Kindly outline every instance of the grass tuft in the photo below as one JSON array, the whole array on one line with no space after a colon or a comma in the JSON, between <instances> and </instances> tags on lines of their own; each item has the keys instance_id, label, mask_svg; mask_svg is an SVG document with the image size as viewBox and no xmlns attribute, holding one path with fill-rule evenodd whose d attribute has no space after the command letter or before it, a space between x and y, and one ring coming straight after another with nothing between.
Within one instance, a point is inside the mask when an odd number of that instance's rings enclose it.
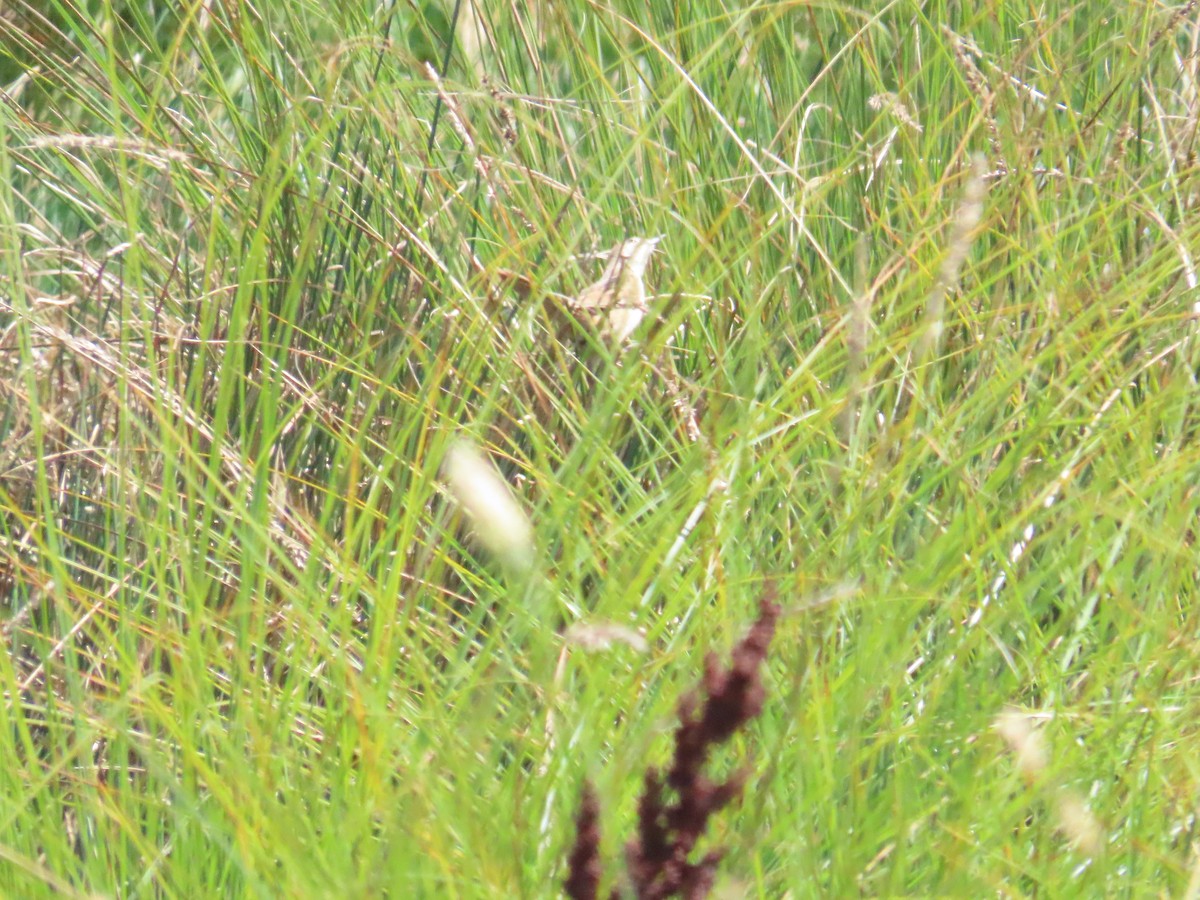
<instances>
[{"instance_id":1,"label":"grass tuft","mask_svg":"<svg viewBox=\"0 0 1200 900\"><path fill-rule=\"evenodd\" d=\"M614 833L636 823L638 774L661 765L659 734L701 653L753 620L768 572L783 596L812 598L782 618L763 682L775 700L720 751L756 759L755 792L713 821L711 841L729 849L715 887L746 896L1185 895L1195 887L1197 565L1197 133L1200 29L1193 4L1093 4L1085 23L1067 4L883 4L376 3L15 0L0 10L0 755L0 896L541 896L560 881L577 785L592 771ZM577 315L606 266L596 255L638 236L659 236L630 315ZM488 491L512 513L486 540L447 486L444 463L467 439L486 463ZM992 727L1018 709L1048 753L1031 784Z\"/></svg>"}]
</instances>

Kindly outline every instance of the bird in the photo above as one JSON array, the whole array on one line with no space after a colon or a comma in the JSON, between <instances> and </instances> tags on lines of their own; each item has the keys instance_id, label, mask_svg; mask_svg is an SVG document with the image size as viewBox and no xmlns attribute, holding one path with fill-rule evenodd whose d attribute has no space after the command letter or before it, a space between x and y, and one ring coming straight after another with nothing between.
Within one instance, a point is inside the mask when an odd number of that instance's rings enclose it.
<instances>
[{"instance_id":1,"label":"bird","mask_svg":"<svg viewBox=\"0 0 1200 900\"><path fill-rule=\"evenodd\" d=\"M648 311L644 281L644 274L651 257L663 235L653 237L630 237L610 251L605 269L600 279L586 288L573 300L567 302L567 307L585 324L599 333L601 340L613 346L622 346L638 327Z\"/></svg>"}]
</instances>

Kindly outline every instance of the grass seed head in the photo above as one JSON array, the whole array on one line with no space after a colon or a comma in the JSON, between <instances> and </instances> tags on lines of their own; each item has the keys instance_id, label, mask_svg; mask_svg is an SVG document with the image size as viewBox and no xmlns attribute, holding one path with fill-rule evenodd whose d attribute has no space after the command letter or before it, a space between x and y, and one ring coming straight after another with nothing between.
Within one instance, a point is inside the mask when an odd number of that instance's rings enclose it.
<instances>
[{"instance_id":1,"label":"grass seed head","mask_svg":"<svg viewBox=\"0 0 1200 900\"><path fill-rule=\"evenodd\" d=\"M495 468L475 445L461 438L449 448L443 466L443 474L452 495L471 521L479 541L507 566L524 571L532 566L534 551L532 527L528 518Z\"/></svg>"}]
</instances>

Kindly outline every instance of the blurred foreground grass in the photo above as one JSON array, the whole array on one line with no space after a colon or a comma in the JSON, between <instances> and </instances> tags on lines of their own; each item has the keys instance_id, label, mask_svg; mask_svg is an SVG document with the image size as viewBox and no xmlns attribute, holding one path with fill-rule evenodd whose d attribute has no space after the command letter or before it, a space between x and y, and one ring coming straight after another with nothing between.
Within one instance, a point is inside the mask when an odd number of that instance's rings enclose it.
<instances>
[{"instance_id":1,"label":"blurred foreground grass","mask_svg":"<svg viewBox=\"0 0 1200 900\"><path fill-rule=\"evenodd\" d=\"M0 657L0 893L11 896L554 896L584 776L596 779L608 835L628 831L641 769L663 760L675 701L711 649L725 651L750 620L768 578L784 600L763 715L716 767L755 762L744 802L718 822L728 896L1200 896L1196 811L1197 623L1197 142L1200 23L1193 3L987 4L690 3L181 3L17 0L0 14L0 629L7 652ZM448 447L465 434L490 453L532 523L532 567L505 569L472 541L438 476ZM555 327L554 310L600 275L596 254L631 236L665 235L646 275L652 313L623 351ZM645 638L595 653L564 639L567 629L618 625Z\"/></svg>"}]
</instances>

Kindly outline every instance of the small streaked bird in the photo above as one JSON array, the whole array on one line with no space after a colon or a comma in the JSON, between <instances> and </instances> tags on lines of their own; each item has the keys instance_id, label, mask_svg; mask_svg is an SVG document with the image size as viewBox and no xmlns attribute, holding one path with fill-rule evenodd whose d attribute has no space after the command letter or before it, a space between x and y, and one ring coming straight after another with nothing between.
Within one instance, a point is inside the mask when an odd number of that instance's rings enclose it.
<instances>
[{"instance_id":1,"label":"small streaked bird","mask_svg":"<svg viewBox=\"0 0 1200 900\"><path fill-rule=\"evenodd\" d=\"M610 251L605 269L600 279L582 291L577 298L567 304L580 320L597 331L602 340L612 345L620 346L632 335L648 311L643 277L651 256L662 236L652 238L638 237L629 238Z\"/></svg>"}]
</instances>

